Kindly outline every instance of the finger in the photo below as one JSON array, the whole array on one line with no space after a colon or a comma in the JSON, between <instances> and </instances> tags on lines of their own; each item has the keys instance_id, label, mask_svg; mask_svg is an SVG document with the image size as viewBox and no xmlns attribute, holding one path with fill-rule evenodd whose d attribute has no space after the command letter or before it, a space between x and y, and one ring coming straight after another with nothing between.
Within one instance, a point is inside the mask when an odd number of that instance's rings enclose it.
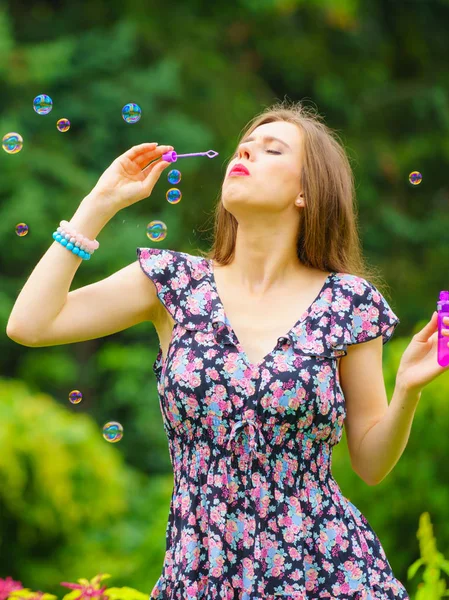
<instances>
[{"instance_id":1,"label":"finger","mask_svg":"<svg viewBox=\"0 0 449 600\"><path fill-rule=\"evenodd\" d=\"M149 165L147 160L147 162L146 167L142 169L142 173L146 176L150 173L152 172L155 167L159 167L163 162L165 166L161 167L161 171L166 166L171 163L167 161L162 161L162 156L158 156L157 160L153 160ZM165 149L164 152L165 154Z\"/></svg>"},{"instance_id":2,"label":"finger","mask_svg":"<svg viewBox=\"0 0 449 600\"><path fill-rule=\"evenodd\" d=\"M419 332L414 335L415 339L420 342L427 342L431 335L435 330L438 326L437 312L434 312L430 320Z\"/></svg>"},{"instance_id":3,"label":"finger","mask_svg":"<svg viewBox=\"0 0 449 600\"><path fill-rule=\"evenodd\" d=\"M151 143L146 143L135 146L122 155L137 164L141 168L148 164L149 161L173 149L173 146L165 145L159 145L155 142Z\"/></svg>"},{"instance_id":4,"label":"finger","mask_svg":"<svg viewBox=\"0 0 449 600\"><path fill-rule=\"evenodd\" d=\"M160 176L162 172L166 167L172 165L169 161L157 160L152 163L141 172L145 174L145 178L142 183L142 184L148 196L151 193Z\"/></svg>"},{"instance_id":5,"label":"finger","mask_svg":"<svg viewBox=\"0 0 449 600\"><path fill-rule=\"evenodd\" d=\"M159 145L155 141L150 143L144 143L134 146L124 153L123 152L122 156L134 161L137 157L143 153L147 152L152 151Z\"/></svg>"},{"instance_id":6,"label":"finger","mask_svg":"<svg viewBox=\"0 0 449 600\"><path fill-rule=\"evenodd\" d=\"M155 149L151 151L147 152L136 158L134 162L143 170L148 166L150 162L155 160L161 158L163 154L168 152L174 149L173 146L163 145L164 146L159 146Z\"/></svg>"}]
</instances>

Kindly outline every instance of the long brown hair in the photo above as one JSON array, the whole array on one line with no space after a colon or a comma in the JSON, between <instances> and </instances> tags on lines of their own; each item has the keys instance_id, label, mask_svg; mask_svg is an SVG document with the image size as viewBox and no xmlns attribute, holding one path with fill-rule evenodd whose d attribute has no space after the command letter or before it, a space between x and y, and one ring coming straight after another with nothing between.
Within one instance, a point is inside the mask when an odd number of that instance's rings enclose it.
<instances>
[{"instance_id":1,"label":"long brown hair","mask_svg":"<svg viewBox=\"0 0 449 600\"><path fill-rule=\"evenodd\" d=\"M283 121L297 125L302 133L303 143L303 162L301 174L306 205L301 210L301 220L297 242L297 255L302 264L324 271L353 274L364 278L376 286L381 293L386 295L388 287L379 270L368 265L363 255L361 241L359 236L353 172L346 152L336 132L322 122L322 118L313 107L305 107L299 102L289 103L285 100L267 108L248 123L241 134L238 144L260 125L278 121ZM201 256L222 265L231 263L234 256L238 224L234 216L224 208L220 193L214 212L213 240L209 251L199 251Z\"/></svg>"}]
</instances>

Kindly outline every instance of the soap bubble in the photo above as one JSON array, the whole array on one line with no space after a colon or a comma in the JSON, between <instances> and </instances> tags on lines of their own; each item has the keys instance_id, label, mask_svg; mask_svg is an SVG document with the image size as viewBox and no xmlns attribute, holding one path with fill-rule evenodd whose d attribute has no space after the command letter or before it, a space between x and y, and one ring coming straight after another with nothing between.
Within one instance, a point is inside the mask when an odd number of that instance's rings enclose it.
<instances>
[{"instance_id":1,"label":"soap bubble","mask_svg":"<svg viewBox=\"0 0 449 600\"><path fill-rule=\"evenodd\" d=\"M27 227L29 226L24 223L21 223L17 224L15 229L16 233L19 237L23 237L23 236L27 235L29 228Z\"/></svg>"},{"instance_id":2,"label":"soap bubble","mask_svg":"<svg viewBox=\"0 0 449 600\"><path fill-rule=\"evenodd\" d=\"M2 140L2 146L5 151L10 154L15 154L21 151L23 144L23 139L20 134L14 132L10 132L5 135Z\"/></svg>"},{"instance_id":3,"label":"soap bubble","mask_svg":"<svg viewBox=\"0 0 449 600\"><path fill-rule=\"evenodd\" d=\"M71 125L69 120L65 118L62 118L58 120L56 125L57 129L61 132L65 132L69 130L70 126Z\"/></svg>"},{"instance_id":4,"label":"soap bubble","mask_svg":"<svg viewBox=\"0 0 449 600\"><path fill-rule=\"evenodd\" d=\"M112 421L105 424L103 428L103 436L106 441L114 443L120 441L123 436L123 426L118 422Z\"/></svg>"},{"instance_id":5,"label":"soap bubble","mask_svg":"<svg viewBox=\"0 0 449 600\"><path fill-rule=\"evenodd\" d=\"M36 113L40 115L45 115L49 113L53 108L53 104L52 99L47 94L42 94L35 97L33 103L33 107Z\"/></svg>"},{"instance_id":6,"label":"soap bubble","mask_svg":"<svg viewBox=\"0 0 449 600\"><path fill-rule=\"evenodd\" d=\"M181 173L178 169L174 169L168 172L168 181L172 184L176 184L180 182L181 180Z\"/></svg>"},{"instance_id":7,"label":"soap bubble","mask_svg":"<svg viewBox=\"0 0 449 600\"><path fill-rule=\"evenodd\" d=\"M74 390L69 393L69 399L72 404L78 404L82 399L82 393L78 390Z\"/></svg>"},{"instance_id":8,"label":"soap bubble","mask_svg":"<svg viewBox=\"0 0 449 600\"><path fill-rule=\"evenodd\" d=\"M176 188L172 188L167 191L166 196L167 201L172 204L176 204L179 203L182 197L182 194L180 190Z\"/></svg>"},{"instance_id":9,"label":"soap bubble","mask_svg":"<svg viewBox=\"0 0 449 600\"><path fill-rule=\"evenodd\" d=\"M167 234L167 227L164 222L157 220L150 222L147 226L147 230L146 234L151 241L158 242L164 240Z\"/></svg>"},{"instance_id":10,"label":"soap bubble","mask_svg":"<svg viewBox=\"0 0 449 600\"><path fill-rule=\"evenodd\" d=\"M128 123L135 123L140 120L141 116L141 107L134 103L129 103L124 106L122 110L122 115L124 120Z\"/></svg>"},{"instance_id":11,"label":"soap bubble","mask_svg":"<svg viewBox=\"0 0 449 600\"><path fill-rule=\"evenodd\" d=\"M420 184L422 180L422 174L417 171L412 171L409 176L409 180L411 184L416 185Z\"/></svg>"}]
</instances>

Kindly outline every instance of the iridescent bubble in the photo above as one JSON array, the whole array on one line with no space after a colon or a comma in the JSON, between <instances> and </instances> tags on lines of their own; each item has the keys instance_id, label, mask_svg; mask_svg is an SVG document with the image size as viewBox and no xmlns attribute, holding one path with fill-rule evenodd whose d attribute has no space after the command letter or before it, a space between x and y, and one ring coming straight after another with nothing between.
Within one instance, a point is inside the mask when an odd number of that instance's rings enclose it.
<instances>
[{"instance_id":1,"label":"iridescent bubble","mask_svg":"<svg viewBox=\"0 0 449 600\"><path fill-rule=\"evenodd\" d=\"M122 110L122 115L124 120L128 123L135 123L140 120L141 116L141 108L137 104L133 103L129 103L124 106Z\"/></svg>"},{"instance_id":2,"label":"iridescent bubble","mask_svg":"<svg viewBox=\"0 0 449 600\"><path fill-rule=\"evenodd\" d=\"M417 171L412 171L409 176L409 180L411 184L416 185L420 184L422 180L422 174Z\"/></svg>"},{"instance_id":3,"label":"iridescent bubble","mask_svg":"<svg viewBox=\"0 0 449 600\"><path fill-rule=\"evenodd\" d=\"M167 226L162 221L156 220L151 222L147 225L147 229L146 233L148 238L152 241L157 242L164 240L167 234Z\"/></svg>"},{"instance_id":4,"label":"iridescent bubble","mask_svg":"<svg viewBox=\"0 0 449 600\"><path fill-rule=\"evenodd\" d=\"M27 235L29 228L27 227L29 226L24 223L18 223L15 228L16 234L20 237Z\"/></svg>"},{"instance_id":5,"label":"iridescent bubble","mask_svg":"<svg viewBox=\"0 0 449 600\"><path fill-rule=\"evenodd\" d=\"M42 94L35 97L33 103L33 107L36 113L41 115L45 115L52 111L53 105L52 99L47 94Z\"/></svg>"},{"instance_id":6,"label":"iridescent bubble","mask_svg":"<svg viewBox=\"0 0 449 600\"><path fill-rule=\"evenodd\" d=\"M61 132L65 132L69 130L71 125L69 120L65 118L62 118L58 120L56 125L57 129Z\"/></svg>"},{"instance_id":7,"label":"iridescent bubble","mask_svg":"<svg viewBox=\"0 0 449 600\"><path fill-rule=\"evenodd\" d=\"M106 441L114 443L120 441L123 436L123 426L118 422L112 421L105 424L103 428L103 436Z\"/></svg>"},{"instance_id":8,"label":"iridescent bubble","mask_svg":"<svg viewBox=\"0 0 449 600\"><path fill-rule=\"evenodd\" d=\"M23 144L23 139L20 134L14 132L10 132L5 135L2 140L2 146L5 151L10 154L15 154L21 151Z\"/></svg>"},{"instance_id":9,"label":"iridescent bubble","mask_svg":"<svg viewBox=\"0 0 449 600\"><path fill-rule=\"evenodd\" d=\"M82 399L82 393L78 390L74 390L69 393L69 399L72 404L78 404Z\"/></svg>"},{"instance_id":10,"label":"iridescent bubble","mask_svg":"<svg viewBox=\"0 0 449 600\"><path fill-rule=\"evenodd\" d=\"M182 194L180 190L176 188L172 188L167 191L166 196L167 201L172 204L176 204L179 203L182 197Z\"/></svg>"},{"instance_id":11,"label":"iridescent bubble","mask_svg":"<svg viewBox=\"0 0 449 600\"><path fill-rule=\"evenodd\" d=\"M181 180L181 173L178 169L174 169L168 172L168 181L172 184L176 184L180 182Z\"/></svg>"}]
</instances>

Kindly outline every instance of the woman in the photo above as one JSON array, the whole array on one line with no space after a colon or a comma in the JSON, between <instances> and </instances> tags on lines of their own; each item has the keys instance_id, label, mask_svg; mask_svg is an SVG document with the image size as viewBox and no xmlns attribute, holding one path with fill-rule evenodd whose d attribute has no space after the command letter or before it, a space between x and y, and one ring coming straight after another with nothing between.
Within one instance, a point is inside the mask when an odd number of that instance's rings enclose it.
<instances>
[{"instance_id":1,"label":"woman","mask_svg":"<svg viewBox=\"0 0 449 600\"><path fill-rule=\"evenodd\" d=\"M149 597L160 600L197 598L254 600L271 598L362 600L409 598L403 585L395 577L378 538L361 512L342 494L331 472L332 447L340 441L345 423L353 468L368 485L376 485L392 470L406 446L414 413L424 386L444 371L436 362L436 315L414 338L401 359L392 401L388 405L382 373L382 345L391 337L399 321L363 264L356 224L352 170L342 146L318 116L298 105L277 104L257 116L246 128L228 166L216 212L214 244L205 257L158 248L137 248L138 260L104 280L69 293L82 247L88 255L95 250L94 238L119 210L149 196L167 163L159 158L172 147L146 143L131 149L113 162L60 233L69 232L69 239L59 236L36 266L17 299L8 324L7 334L20 344L37 347L77 342L111 334L148 319L154 323L161 346L154 365L175 480L170 510L164 569Z\"/></svg>"}]
</instances>

